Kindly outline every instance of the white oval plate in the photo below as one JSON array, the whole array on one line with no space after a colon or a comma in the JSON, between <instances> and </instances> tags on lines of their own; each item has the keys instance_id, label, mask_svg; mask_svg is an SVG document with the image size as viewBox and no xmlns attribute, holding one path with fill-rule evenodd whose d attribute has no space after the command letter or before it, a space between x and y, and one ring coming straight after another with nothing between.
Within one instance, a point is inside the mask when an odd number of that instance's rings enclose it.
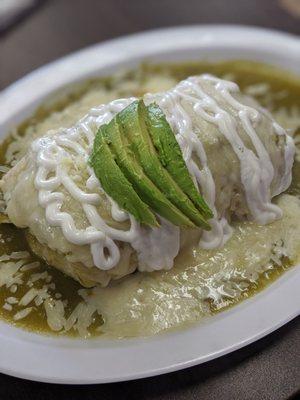
<instances>
[{"instance_id":1,"label":"white oval plate","mask_svg":"<svg viewBox=\"0 0 300 400\"><path fill-rule=\"evenodd\" d=\"M0 371L12 375L38 381L62 383L101 383L141 378L178 370L210 360L240 348L266 335L289 321L300 313L300 268L296 267L288 272L260 294L227 311L206 320L191 328L146 339L114 340L78 340L63 338L46 337L20 330L0 321ZM8 130L25 119L53 92L67 85L92 76L112 74L116 69L133 67L143 60L154 61L174 61L198 59L220 60L232 58L257 60L280 66L300 74L300 39L294 36L273 31L247 27L210 25L166 29L137 34L90 47L66 57L39 69L23 78L2 92L0 99L0 136L5 135Z\"/></svg>"}]
</instances>

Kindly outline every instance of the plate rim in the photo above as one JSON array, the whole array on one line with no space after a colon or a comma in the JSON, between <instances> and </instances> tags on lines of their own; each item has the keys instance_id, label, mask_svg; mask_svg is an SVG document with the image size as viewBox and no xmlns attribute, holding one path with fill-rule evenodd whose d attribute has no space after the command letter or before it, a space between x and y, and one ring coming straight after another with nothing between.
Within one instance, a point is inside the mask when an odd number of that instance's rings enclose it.
<instances>
[{"instance_id":1,"label":"plate rim","mask_svg":"<svg viewBox=\"0 0 300 400\"><path fill-rule=\"evenodd\" d=\"M104 339L89 341L90 345L81 346L82 340L68 339L56 339L27 332L13 327L0 321L0 342L6 346L0 346L0 372L26 379L45 382L75 384L86 384L116 382L153 376L175 371L205 362L229 353L260 339L278 328L300 314L300 307L292 303L294 299L300 305L300 269L295 266L292 270L288 271L262 292L227 311L222 312L205 323L194 325L190 328L162 334L148 339L129 339L114 341L108 341ZM193 41L192 33L202 35L201 46L207 45L222 37L223 45L231 46L238 33L246 37L246 44L255 38L264 38L264 42L257 46L262 48L276 42L277 49L293 58L297 58L293 53L296 48L299 52L298 60L300 66L300 39L294 35L269 29L234 25L196 25L166 28L133 34L90 46L45 65L30 73L0 92L0 108L3 112L0 117L0 135L4 135L12 121L16 124L16 112L12 111L12 106L16 105L17 112L21 113L24 119L24 108L27 114L48 95L50 80L38 93L34 92L45 78L52 75L53 80L55 70L64 71L89 55L90 65L95 55L99 63L99 51L109 56L107 65L116 63L116 51L128 43L131 50L129 56L138 58L138 46L159 37L161 43L168 43L176 37L180 41L184 36L186 43ZM255 312L254 307L270 305L275 298L279 307L279 315L266 316L273 321L259 321L260 327L255 333L250 334L251 328L236 342L205 355L184 357L184 352L171 357L164 353L163 365L155 368L155 360L146 360L146 364L136 365L130 372L130 368L121 372L114 372L115 365L109 363L109 356L116 357L115 350L120 355L128 357L128 361L134 363L138 361L131 352L142 353L141 348L159 349L162 342L168 350L174 349L174 345L183 344L191 335L195 341L210 326L219 326L227 318L235 319L241 310L242 315L247 310L255 322ZM28 369L28 364L20 359L31 354L24 350L24 345L32 352L39 350L33 357L38 359L50 355L54 367L58 349L63 350L64 355L69 356L66 366L70 360L80 362L84 354L99 351L105 354L111 372L102 371L91 377L87 375L87 370L82 370L83 365L79 365L76 371L65 375L57 368L55 373L41 364L41 368L31 365L31 373ZM29 94L34 101L28 109L23 101L15 102L21 92L34 88ZM293 299L284 298L284 303L280 305L278 300L286 289ZM77 68L77 76L75 69L69 77L70 82L80 80ZM111 355L104 344L112 347ZM59 77L56 85L62 85ZM125 352L122 343L128 345ZM96 348L91 346L97 342ZM11 360L11 350L14 354ZM175 44L172 49L177 50ZM242 45L238 39L237 44ZM86 360L82 363L86 366Z\"/></svg>"}]
</instances>

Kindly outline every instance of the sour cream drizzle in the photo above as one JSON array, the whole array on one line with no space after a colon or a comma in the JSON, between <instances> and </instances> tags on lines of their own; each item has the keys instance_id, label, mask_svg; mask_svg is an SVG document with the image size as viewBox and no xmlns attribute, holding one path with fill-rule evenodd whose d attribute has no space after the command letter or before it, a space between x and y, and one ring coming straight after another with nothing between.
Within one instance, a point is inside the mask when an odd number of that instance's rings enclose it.
<instances>
[{"instance_id":1,"label":"sour cream drizzle","mask_svg":"<svg viewBox=\"0 0 300 400\"><path fill-rule=\"evenodd\" d=\"M161 218L161 228L154 229L143 227L130 215L119 209L118 205L102 191L100 184L91 167L87 166L88 177L84 187L78 185L68 172L68 164L74 164L80 159L86 166L92 148L96 132L100 125L107 123L119 112L136 99L134 98L117 100L93 109L73 127L59 130L37 140L32 145L33 154L37 167L35 182L40 205L45 208L45 216L50 226L59 226L68 242L78 245L89 245L95 266L103 270L108 270L117 265L120 259L120 251L115 241L128 242L137 252L140 271L149 271L171 268L180 246L180 229ZM215 214L210 223L213 229L209 232L203 232L199 245L204 248L213 248L221 246L230 238L232 231L225 216L219 215L215 207L216 191L214 179L208 165L206 153L201 141L194 131L193 121L184 108L183 101L187 101L193 106L194 112L208 122L216 125L231 145L240 162L242 183L244 187L248 207L254 219L263 224L273 221L281 216L281 210L271 203L271 197L285 190L290 184L294 152L293 141L277 123L273 123L274 131L279 135L285 135L286 140L285 155L285 170L280 183L271 195L270 186L274 176L274 169L268 153L254 129L261 116L258 111L237 101L231 94L239 90L236 84L207 75L193 77L179 83L173 90L155 95L145 95L145 103L156 101L164 112L175 134L182 151L187 167L196 185ZM201 81L210 83L229 106L236 110L244 130L251 140L257 154L245 147L237 131L234 117L217 103L202 87ZM65 198L62 188L75 200L80 203L90 225L85 229L78 229L71 214L66 211L62 211ZM111 205L111 214L113 219L120 222L130 220L130 228L126 231L110 227L100 215L97 208L101 201L99 190L107 197ZM193 159L194 154L198 157L200 166Z\"/></svg>"}]
</instances>

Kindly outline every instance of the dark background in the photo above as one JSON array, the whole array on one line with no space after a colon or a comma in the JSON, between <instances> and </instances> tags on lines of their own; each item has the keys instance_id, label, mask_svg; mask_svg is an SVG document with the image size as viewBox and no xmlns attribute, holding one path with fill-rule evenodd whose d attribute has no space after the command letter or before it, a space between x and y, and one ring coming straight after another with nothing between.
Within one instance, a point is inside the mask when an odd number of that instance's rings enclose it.
<instances>
[{"instance_id":1,"label":"dark background","mask_svg":"<svg viewBox=\"0 0 300 400\"><path fill-rule=\"evenodd\" d=\"M229 23L255 25L283 30L300 35L300 0L150 0L49 0L38 2L37 6L20 16L9 26L0 26L0 90L28 72L56 58L88 45L121 35L159 27L189 24L212 23ZM281 329L256 343L222 358L187 370L159 377L124 383L86 386L69 386L34 383L6 376L0 374L0 400L13 400L17 399L32 400L78 400L105 400L110 399L129 400L182 400L218 399L227 400L274 400L294 398L300 398L300 317Z\"/></svg>"}]
</instances>

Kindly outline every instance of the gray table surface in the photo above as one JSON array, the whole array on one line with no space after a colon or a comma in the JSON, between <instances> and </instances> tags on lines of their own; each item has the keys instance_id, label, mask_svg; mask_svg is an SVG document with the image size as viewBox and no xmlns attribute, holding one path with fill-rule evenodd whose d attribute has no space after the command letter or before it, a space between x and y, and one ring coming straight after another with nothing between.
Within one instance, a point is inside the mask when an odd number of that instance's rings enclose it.
<instances>
[{"instance_id":1,"label":"gray table surface","mask_svg":"<svg viewBox=\"0 0 300 400\"><path fill-rule=\"evenodd\" d=\"M30 71L56 58L93 43L133 32L167 26L204 23L233 23L255 25L283 30L300 35L300 0L211 0L207 1L195 0L122 0L50 0L44 2L31 14L0 36L0 90ZM163 376L124 383L86 386L72 386L41 384L10 377L0 374L0 400L22 399L26 400L89 399L127 399L136 400L157 399L171 400L188 399L257 400L264 399L277 400L300 397L300 317L263 339L243 349L214 361L182 371Z\"/></svg>"}]
</instances>

